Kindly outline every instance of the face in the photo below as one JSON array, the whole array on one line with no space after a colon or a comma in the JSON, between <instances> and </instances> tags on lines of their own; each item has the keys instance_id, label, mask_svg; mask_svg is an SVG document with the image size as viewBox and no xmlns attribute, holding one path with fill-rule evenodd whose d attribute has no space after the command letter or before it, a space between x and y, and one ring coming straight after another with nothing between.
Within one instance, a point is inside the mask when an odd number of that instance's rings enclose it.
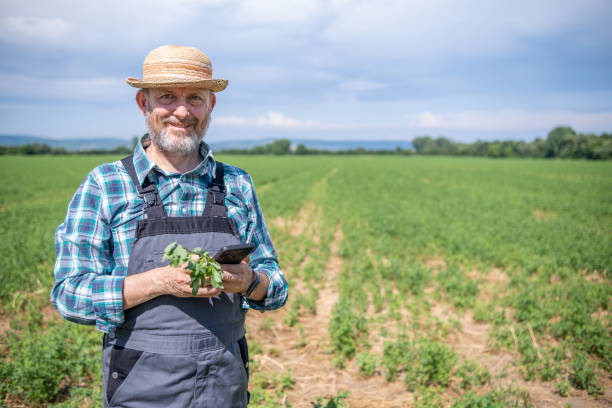
<instances>
[{"instance_id":1,"label":"face","mask_svg":"<svg viewBox=\"0 0 612 408\"><path fill-rule=\"evenodd\" d=\"M210 90L195 88L152 88L147 92L139 91L136 98L138 105L145 115L151 141L159 150L187 155L198 149L199 143L205 134L210 122L210 116L215 103L215 96Z\"/></svg>"}]
</instances>

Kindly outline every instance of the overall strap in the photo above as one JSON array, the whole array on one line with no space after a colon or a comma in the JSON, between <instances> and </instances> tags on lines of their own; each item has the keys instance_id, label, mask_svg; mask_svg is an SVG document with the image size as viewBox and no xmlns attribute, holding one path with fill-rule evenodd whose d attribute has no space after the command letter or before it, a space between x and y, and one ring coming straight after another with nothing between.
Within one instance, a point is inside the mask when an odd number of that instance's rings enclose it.
<instances>
[{"instance_id":1,"label":"overall strap","mask_svg":"<svg viewBox=\"0 0 612 408\"><path fill-rule=\"evenodd\" d=\"M148 176L145 180L142 186L140 185L133 162L133 154L120 160L127 171L138 192L138 196L145 201L145 205L144 210L148 219L159 218L163 218L167 217L163 204L156 185L150 182Z\"/></svg>"},{"instance_id":2,"label":"overall strap","mask_svg":"<svg viewBox=\"0 0 612 408\"><path fill-rule=\"evenodd\" d=\"M227 217L227 212L224 202L226 189L225 190L224 175L224 163L217 161L216 164L215 174L207 191L206 202L203 216L211 216L216 217L220 216Z\"/></svg>"}]
</instances>

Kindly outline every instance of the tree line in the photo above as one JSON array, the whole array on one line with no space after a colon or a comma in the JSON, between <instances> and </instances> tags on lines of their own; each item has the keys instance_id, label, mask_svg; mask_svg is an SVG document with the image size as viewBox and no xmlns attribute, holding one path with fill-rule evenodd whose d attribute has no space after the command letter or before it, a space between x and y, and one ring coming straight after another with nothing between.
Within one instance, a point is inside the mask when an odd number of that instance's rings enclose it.
<instances>
[{"instance_id":1,"label":"tree line","mask_svg":"<svg viewBox=\"0 0 612 408\"><path fill-rule=\"evenodd\" d=\"M0 155L39 155L43 154L54 155L87 154L91 155L102 154L131 154L133 150L125 146L120 146L113 149L96 149L73 151L67 150L62 147L52 147L46 144L36 143L31 144L27 144L15 146L4 146L0 145Z\"/></svg>"},{"instance_id":2,"label":"tree line","mask_svg":"<svg viewBox=\"0 0 612 408\"><path fill-rule=\"evenodd\" d=\"M517 141L477 141L473 143L458 143L443 137L433 138L428 136L415 138L412 143L417 154L432 155L477 156L499 158L510 157L561 158L578 158L604 160L612 158L612 133L604 133L600 135L577 133L570 127L556 127L543 139L538 138L531 142Z\"/></svg>"},{"instance_id":3,"label":"tree line","mask_svg":"<svg viewBox=\"0 0 612 408\"><path fill-rule=\"evenodd\" d=\"M477 141L473 143L458 143L444 137L433 138L429 136L417 137L412 142L414 149L402 149L398 147L393 150L366 150L362 148L335 151L308 148L304 144L300 144L293 150L289 139L280 139L266 145L245 149L227 149L220 152L230 154L263 154L284 155L293 154L298 155L321 154L385 154L408 155L412 154L427 155L474 156L498 158L511 157L556 158L578 158L604 160L612 158L612 133L604 133L600 135L577 133L570 127L556 127L543 139L538 138L531 142L519 141Z\"/></svg>"},{"instance_id":4,"label":"tree line","mask_svg":"<svg viewBox=\"0 0 612 408\"><path fill-rule=\"evenodd\" d=\"M336 150L313 149L301 144L293 148L290 139L279 139L265 145L242 149L236 148L224 149L218 152L225 154L282 155L321 155L325 154L346 155L372 154L377 155L409 155L414 154L425 155L469 156L500 158L514 157L553 158L576 158L600 160L612 159L612 133L592 134L577 133L570 127L556 127L543 139L538 138L531 142L508 140L510 141L477 141L473 143L459 143L444 137L433 138L429 136L417 137L412 142L414 149L403 149L399 147L393 150L367 150L361 147L356 149ZM37 143L17 146L0 146L0 155L23 154L27 155L46 154L56 155L75 154L129 154L134 150L126 146L120 146L111 150L104 150L100 149L81 151L69 151L61 147L51 147L45 144ZM134 147L138 140L136 136L133 141Z\"/></svg>"},{"instance_id":5,"label":"tree line","mask_svg":"<svg viewBox=\"0 0 612 408\"><path fill-rule=\"evenodd\" d=\"M218 153L228 154L279 155L348 155L371 154L381 154L385 155L396 154L406 154L404 155L414 154L413 149L402 149L398 147L393 150L367 150L362 147L354 149L336 150L332 150L308 148L303 144L298 144L293 150L291 141L288 139L278 139L265 145L242 149L238 148L221 149Z\"/></svg>"}]
</instances>

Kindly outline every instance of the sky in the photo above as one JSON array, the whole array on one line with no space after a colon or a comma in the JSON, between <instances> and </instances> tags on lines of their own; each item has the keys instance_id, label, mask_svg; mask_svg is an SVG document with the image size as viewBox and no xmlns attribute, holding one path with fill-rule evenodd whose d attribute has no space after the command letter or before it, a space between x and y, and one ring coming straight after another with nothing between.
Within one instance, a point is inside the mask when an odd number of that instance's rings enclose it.
<instances>
[{"instance_id":1,"label":"sky","mask_svg":"<svg viewBox=\"0 0 612 408\"><path fill-rule=\"evenodd\" d=\"M580 132L612 132L612 0L553 1L493 0L364 1L330 0L172 0L70 1L26 0L0 2L0 134L23 134L56 138L129 138L146 132L144 119L133 100L136 90L125 83L125 77L142 77L142 60L151 49L166 44L197 46L211 58L214 77L229 80L228 89L218 93L208 140L238 140L263 138L409 140L422 135L441 136L464 142L479 140L529 140L545 136L554 126L567 125Z\"/></svg>"}]
</instances>

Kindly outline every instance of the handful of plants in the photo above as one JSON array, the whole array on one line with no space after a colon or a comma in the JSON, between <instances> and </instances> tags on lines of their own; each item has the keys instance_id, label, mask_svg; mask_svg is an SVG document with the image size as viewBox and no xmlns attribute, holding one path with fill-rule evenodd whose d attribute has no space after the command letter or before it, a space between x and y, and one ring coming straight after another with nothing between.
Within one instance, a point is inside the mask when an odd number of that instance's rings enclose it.
<instances>
[{"instance_id":1,"label":"handful of plants","mask_svg":"<svg viewBox=\"0 0 612 408\"><path fill-rule=\"evenodd\" d=\"M205 251L199 247L189 250L176 242L173 242L165 248L165 252L162 261L169 260L171 266L176 267L180 266L186 263L188 264L185 269L189 270L191 279L190 286L192 289L192 295L195 296L200 286L205 286L207 277L210 277L211 285L215 288L223 288L222 281L222 270L220 264L216 261ZM194 261L193 255L197 255L197 261Z\"/></svg>"}]
</instances>

